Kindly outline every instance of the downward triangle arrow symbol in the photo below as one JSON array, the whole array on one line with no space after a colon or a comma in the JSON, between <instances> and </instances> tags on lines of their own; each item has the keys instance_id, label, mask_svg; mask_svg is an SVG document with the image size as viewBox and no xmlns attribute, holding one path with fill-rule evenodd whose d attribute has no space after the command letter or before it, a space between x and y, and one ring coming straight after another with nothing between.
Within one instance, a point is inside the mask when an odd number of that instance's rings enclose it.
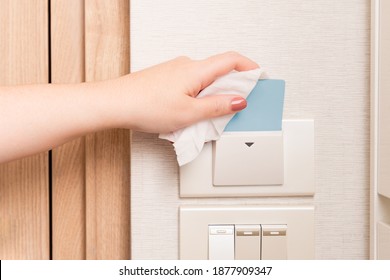
<instances>
[{"instance_id":1,"label":"downward triangle arrow symbol","mask_svg":"<svg viewBox=\"0 0 390 280\"><path fill-rule=\"evenodd\" d=\"M245 142L245 144L249 147L250 147L255 143L253 142Z\"/></svg>"}]
</instances>

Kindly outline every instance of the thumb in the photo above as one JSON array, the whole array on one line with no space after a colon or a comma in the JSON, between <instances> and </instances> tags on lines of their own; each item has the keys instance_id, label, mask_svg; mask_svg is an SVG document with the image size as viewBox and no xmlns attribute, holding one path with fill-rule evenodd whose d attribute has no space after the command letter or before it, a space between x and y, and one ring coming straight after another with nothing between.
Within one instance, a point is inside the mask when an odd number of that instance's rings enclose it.
<instances>
[{"instance_id":1,"label":"thumb","mask_svg":"<svg viewBox=\"0 0 390 280\"><path fill-rule=\"evenodd\" d=\"M197 115L199 119L208 119L217 117L229 114L232 114L242 110L242 109L246 108L247 104L246 100L242 97L237 95L215 95L213 96L209 96L195 99L195 104Z\"/></svg>"}]
</instances>

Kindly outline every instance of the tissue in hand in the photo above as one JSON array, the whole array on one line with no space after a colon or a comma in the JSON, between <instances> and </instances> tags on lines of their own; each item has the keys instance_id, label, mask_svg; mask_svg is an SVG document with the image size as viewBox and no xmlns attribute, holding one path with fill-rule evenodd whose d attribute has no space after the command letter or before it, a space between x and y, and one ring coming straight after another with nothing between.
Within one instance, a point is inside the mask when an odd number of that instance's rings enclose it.
<instances>
[{"instance_id":1,"label":"tissue in hand","mask_svg":"<svg viewBox=\"0 0 390 280\"><path fill-rule=\"evenodd\" d=\"M168 134L160 134L160 138L169 140L173 143L177 156L178 163L181 166L195 159L199 154L201 152L205 142L219 139L226 126L234 115L233 114L202 121ZM237 72L238 71L233 71L217 79L198 94L197 98L214 95L226 94L239 95L246 98L255 86L263 71L259 68L253 70Z\"/></svg>"}]
</instances>

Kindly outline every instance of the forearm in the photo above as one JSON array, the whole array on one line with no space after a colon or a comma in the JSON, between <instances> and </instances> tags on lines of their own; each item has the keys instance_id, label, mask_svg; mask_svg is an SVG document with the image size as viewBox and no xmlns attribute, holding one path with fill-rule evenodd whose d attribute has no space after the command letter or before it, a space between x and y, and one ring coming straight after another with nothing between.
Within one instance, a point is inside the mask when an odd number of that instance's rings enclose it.
<instances>
[{"instance_id":1,"label":"forearm","mask_svg":"<svg viewBox=\"0 0 390 280\"><path fill-rule=\"evenodd\" d=\"M0 163L50 149L83 134L116 126L112 112L115 112L110 96L115 93L115 81L108 82L61 85L49 84L43 85L31 85L11 87L0 87Z\"/></svg>"}]
</instances>

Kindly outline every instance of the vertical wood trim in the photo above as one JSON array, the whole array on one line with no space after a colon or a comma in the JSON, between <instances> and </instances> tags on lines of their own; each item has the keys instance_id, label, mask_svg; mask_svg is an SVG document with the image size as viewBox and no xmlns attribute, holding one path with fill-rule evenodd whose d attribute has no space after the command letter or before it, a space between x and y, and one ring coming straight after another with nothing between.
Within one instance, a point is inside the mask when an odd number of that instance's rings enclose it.
<instances>
[{"instance_id":1,"label":"vertical wood trim","mask_svg":"<svg viewBox=\"0 0 390 280\"><path fill-rule=\"evenodd\" d=\"M86 231L86 259L130 259L130 131L121 129L100 132L87 136L86 141ZM129 0L106 1L102 0L85 0L85 53L86 81L102 80L117 77L128 73L130 57L129 48Z\"/></svg>"},{"instance_id":2,"label":"vertical wood trim","mask_svg":"<svg viewBox=\"0 0 390 280\"><path fill-rule=\"evenodd\" d=\"M52 253L53 259L85 259L85 222L85 137L82 137L52 150ZM51 0L51 73L52 83L77 83L84 82L84 1L78 0Z\"/></svg>"},{"instance_id":3,"label":"vertical wood trim","mask_svg":"<svg viewBox=\"0 0 390 280\"><path fill-rule=\"evenodd\" d=\"M370 259L377 259L377 231L376 222L378 214L377 204L378 206L377 181L377 169L378 157L377 153L378 123L378 60L379 52L378 54L379 16L379 0L371 0L371 57L370 90L371 91L370 95Z\"/></svg>"},{"instance_id":4,"label":"vertical wood trim","mask_svg":"<svg viewBox=\"0 0 390 280\"><path fill-rule=\"evenodd\" d=\"M380 1L379 24L379 47L378 82L378 97L379 101L378 108L378 174L378 193L390 199L390 176L389 172L390 168L390 110L389 112L390 104L390 44L390 1L384 1Z\"/></svg>"},{"instance_id":5,"label":"vertical wood trim","mask_svg":"<svg viewBox=\"0 0 390 280\"><path fill-rule=\"evenodd\" d=\"M390 22L387 16L390 11L390 6L388 1L380 0L372 0L371 5L371 107L371 154L370 169L371 173L370 214L370 259L376 259L389 258L386 253L388 238L384 238L388 231L390 220L390 178L388 171L390 164L390 131L388 127L390 116L388 109L390 101L388 94L390 88L390 84L387 78L390 71L390 53L387 48L390 44L390 37L388 33Z\"/></svg>"},{"instance_id":6,"label":"vertical wood trim","mask_svg":"<svg viewBox=\"0 0 390 280\"><path fill-rule=\"evenodd\" d=\"M48 187L48 153L42 153L37 155L9 163L0 165L0 259L48 259L50 255L49 230ZM0 85L7 85L42 83L48 83L48 1L8 0L0 0Z\"/></svg>"}]
</instances>

